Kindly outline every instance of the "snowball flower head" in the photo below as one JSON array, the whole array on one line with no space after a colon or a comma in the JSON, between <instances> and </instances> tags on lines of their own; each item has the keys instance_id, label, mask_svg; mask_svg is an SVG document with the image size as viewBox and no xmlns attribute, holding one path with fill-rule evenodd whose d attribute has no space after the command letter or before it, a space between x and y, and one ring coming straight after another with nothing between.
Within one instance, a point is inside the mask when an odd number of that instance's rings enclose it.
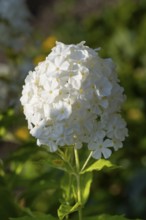
<instances>
[{"instance_id":1,"label":"snowball flower head","mask_svg":"<svg viewBox=\"0 0 146 220\"><path fill-rule=\"evenodd\" d=\"M53 48L51 53L47 56L45 61L39 63L35 70L30 72L26 78L22 93L21 102L24 108L24 113L28 122L30 132L37 140L37 145L45 145L48 150L52 152L63 146L73 146L77 148L87 145L89 150L93 151L92 156L97 159L101 158L103 155L106 159L111 155L112 151L122 147L122 143L127 135L127 130L125 121L121 118L120 111L121 105L125 99L123 92L123 88L119 85L119 81L116 74L114 65L111 59L102 59L98 54L97 50L92 49L85 45L85 41L75 45L74 44L66 45L56 41L56 46Z\"/></svg>"}]
</instances>

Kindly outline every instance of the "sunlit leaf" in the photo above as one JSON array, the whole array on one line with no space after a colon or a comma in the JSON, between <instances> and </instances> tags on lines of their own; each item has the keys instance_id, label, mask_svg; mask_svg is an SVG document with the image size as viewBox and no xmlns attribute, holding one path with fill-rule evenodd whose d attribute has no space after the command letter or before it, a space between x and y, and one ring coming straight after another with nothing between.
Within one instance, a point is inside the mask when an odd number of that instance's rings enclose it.
<instances>
[{"instance_id":1,"label":"sunlit leaf","mask_svg":"<svg viewBox=\"0 0 146 220\"><path fill-rule=\"evenodd\" d=\"M89 196L90 192L90 188L92 181L92 174L91 172L89 173L85 173L85 174L80 176L80 185L81 189L82 203L85 204ZM75 199L77 199L77 190L78 192L77 186L77 182L75 179L72 183L74 194Z\"/></svg>"},{"instance_id":2,"label":"sunlit leaf","mask_svg":"<svg viewBox=\"0 0 146 220\"><path fill-rule=\"evenodd\" d=\"M80 203L77 203L73 206L72 206L65 204L61 204L58 210L58 216L60 220L63 220L63 218L71 213L75 212L75 211L79 210L79 209L81 205Z\"/></svg>"},{"instance_id":3,"label":"sunlit leaf","mask_svg":"<svg viewBox=\"0 0 146 220\"><path fill-rule=\"evenodd\" d=\"M81 188L82 200L83 204L85 204L88 198L90 193L90 189L92 181L92 173L87 173L81 176Z\"/></svg>"},{"instance_id":4,"label":"sunlit leaf","mask_svg":"<svg viewBox=\"0 0 146 220\"><path fill-rule=\"evenodd\" d=\"M87 168L80 173L83 174L87 172L92 172L94 170L100 171L101 170L105 167L111 168L112 167L117 167L109 161L107 160L101 159L95 162Z\"/></svg>"}]
</instances>

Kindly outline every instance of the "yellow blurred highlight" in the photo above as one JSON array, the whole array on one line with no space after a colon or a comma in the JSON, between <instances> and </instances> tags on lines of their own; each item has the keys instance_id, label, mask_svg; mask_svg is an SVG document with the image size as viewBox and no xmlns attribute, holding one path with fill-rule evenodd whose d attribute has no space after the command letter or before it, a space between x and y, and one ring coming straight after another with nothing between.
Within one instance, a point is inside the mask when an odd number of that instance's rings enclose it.
<instances>
[{"instance_id":1,"label":"yellow blurred highlight","mask_svg":"<svg viewBox=\"0 0 146 220\"><path fill-rule=\"evenodd\" d=\"M9 109L8 112L8 116L13 116L14 114L14 109Z\"/></svg>"},{"instance_id":2,"label":"yellow blurred highlight","mask_svg":"<svg viewBox=\"0 0 146 220\"><path fill-rule=\"evenodd\" d=\"M55 46L57 38L54 36L48 36L50 37L46 38L42 44L42 49L45 51L43 52L48 52L50 50Z\"/></svg>"},{"instance_id":3,"label":"yellow blurred highlight","mask_svg":"<svg viewBox=\"0 0 146 220\"><path fill-rule=\"evenodd\" d=\"M41 62L45 60L45 56L43 55L39 55L35 57L33 61L33 62L36 66L39 62Z\"/></svg>"},{"instance_id":4,"label":"yellow blurred highlight","mask_svg":"<svg viewBox=\"0 0 146 220\"><path fill-rule=\"evenodd\" d=\"M4 176L5 174L3 167L3 162L1 158L0 161L0 176Z\"/></svg>"},{"instance_id":5,"label":"yellow blurred highlight","mask_svg":"<svg viewBox=\"0 0 146 220\"><path fill-rule=\"evenodd\" d=\"M20 174L22 172L24 164L16 162L12 161L14 162L11 162L10 166L11 170L15 172L16 174Z\"/></svg>"},{"instance_id":6,"label":"yellow blurred highlight","mask_svg":"<svg viewBox=\"0 0 146 220\"><path fill-rule=\"evenodd\" d=\"M0 127L0 136L2 137L6 134L6 130L5 127Z\"/></svg>"},{"instance_id":7,"label":"yellow blurred highlight","mask_svg":"<svg viewBox=\"0 0 146 220\"><path fill-rule=\"evenodd\" d=\"M144 118L143 114L140 110L136 108L131 108L133 109L129 109L128 114L128 118L131 120L138 121L143 119Z\"/></svg>"},{"instance_id":8,"label":"yellow blurred highlight","mask_svg":"<svg viewBox=\"0 0 146 220\"><path fill-rule=\"evenodd\" d=\"M16 174L20 174L21 173L23 169L23 165L21 164L19 164L16 168L15 170Z\"/></svg>"},{"instance_id":9,"label":"yellow blurred highlight","mask_svg":"<svg viewBox=\"0 0 146 220\"><path fill-rule=\"evenodd\" d=\"M0 171L0 176L2 176L2 178L5 174L3 170L1 168Z\"/></svg>"},{"instance_id":10,"label":"yellow blurred highlight","mask_svg":"<svg viewBox=\"0 0 146 220\"><path fill-rule=\"evenodd\" d=\"M21 127L17 129L14 134L16 138L21 139L19 140L25 141L29 139L29 133L27 128L25 127Z\"/></svg>"}]
</instances>

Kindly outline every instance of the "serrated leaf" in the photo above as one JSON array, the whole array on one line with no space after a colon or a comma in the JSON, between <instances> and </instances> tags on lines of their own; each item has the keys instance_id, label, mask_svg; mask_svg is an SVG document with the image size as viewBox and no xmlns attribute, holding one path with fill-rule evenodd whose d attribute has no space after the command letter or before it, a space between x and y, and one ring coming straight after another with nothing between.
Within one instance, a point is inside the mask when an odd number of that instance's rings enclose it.
<instances>
[{"instance_id":1,"label":"serrated leaf","mask_svg":"<svg viewBox=\"0 0 146 220\"><path fill-rule=\"evenodd\" d=\"M115 167L115 165L110 162L110 161L102 159L99 160L95 162L87 168L80 173L83 174L87 172L92 172L94 170L100 171L101 170L105 167Z\"/></svg>"},{"instance_id":2,"label":"serrated leaf","mask_svg":"<svg viewBox=\"0 0 146 220\"><path fill-rule=\"evenodd\" d=\"M84 218L84 220L131 220L125 217L123 216L125 215L113 215L115 216L103 214L99 216L95 216Z\"/></svg>"},{"instance_id":3,"label":"serrated leaf","mask_svg":"<svg viewBox=\"0 0 146 220\"><path fill-rule=\"evenodd\" d=\"M58 210L58 216L60 220L63 220L63 218L71 213L76 211L79 210L80 206L81 208L81 204L79 203L77 203L73 206L72 206L65 204L61 204Z\"/></svg>"},{"instance_id":4,"label":"serrated leaf","mask_svg":"<svg viewBox=\"0 0 146 220\"><path fill-rule=\"evenodd\" d=\"M58 219L49 214L48 215L42 214L37 214L36 216L36 213L34 217L30 216L25 216L17 218L9 218L9 220L56 220Z\"/></svg>"}]
</instances>

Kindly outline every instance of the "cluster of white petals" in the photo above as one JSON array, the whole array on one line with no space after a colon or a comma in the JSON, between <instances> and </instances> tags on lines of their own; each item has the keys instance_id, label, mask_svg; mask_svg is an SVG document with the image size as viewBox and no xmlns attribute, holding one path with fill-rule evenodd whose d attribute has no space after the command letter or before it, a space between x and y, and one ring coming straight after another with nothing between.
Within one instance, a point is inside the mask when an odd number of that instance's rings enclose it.
<instances>
[{"instance_id":1,"label":"cluster of white petals","mask_svg":"<svg viewBox=\"0 0 146 220\"><path fill-rule=\"evenodd\" d=\"M39 63L33 72L29 72L29 74L26 78L22 93L21 102L24 108L24 113L26 117L31 135L37 138L37 144L46 146L50 152L54 152L60 147L73 145L77 148L81 148L83 144L88 146L89 150L93 151L93 157L97 159L102 157L107 158L111 155L112 149L116 150L122 147L122 143L127 135L127 130L125 121L121 118L120 111L121 105L125 99L123 92L123 88L119 85L119 81L116 74L114 65L111 59L103 59L99 57L97 50L94 50L84 45L85 41L75 45L74 44L68 45L58 42L57 42L51 53L47 56L45 61Z\"/></svg>"}]
</instances>

